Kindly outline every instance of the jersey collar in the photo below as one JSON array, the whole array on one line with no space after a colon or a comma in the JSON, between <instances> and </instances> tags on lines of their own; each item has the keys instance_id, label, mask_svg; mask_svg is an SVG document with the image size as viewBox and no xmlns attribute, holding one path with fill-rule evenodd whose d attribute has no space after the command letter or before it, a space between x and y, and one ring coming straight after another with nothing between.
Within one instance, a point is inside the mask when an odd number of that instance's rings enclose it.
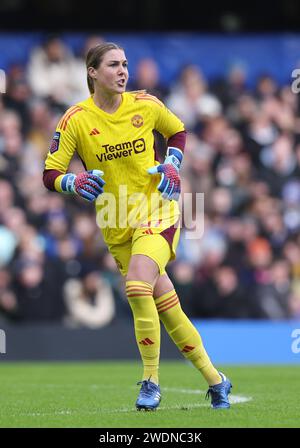
<instances>
[{"instance_id":1,"label":"jersey collar","mask_svg":"<svg viewBox=\"0 0 300 448\"><path fill-rule=\"evenodd\" d=\"M124 108L124 107L126 100L126 96L123 92L123 94L121 94L122 98L122 101L117 110L113 113L109 113L103 110L96 105L92 95L88 100L88 106L95 111L103 116L110 117L115 117L121 114Z\"/></svg>"}]
</instances>

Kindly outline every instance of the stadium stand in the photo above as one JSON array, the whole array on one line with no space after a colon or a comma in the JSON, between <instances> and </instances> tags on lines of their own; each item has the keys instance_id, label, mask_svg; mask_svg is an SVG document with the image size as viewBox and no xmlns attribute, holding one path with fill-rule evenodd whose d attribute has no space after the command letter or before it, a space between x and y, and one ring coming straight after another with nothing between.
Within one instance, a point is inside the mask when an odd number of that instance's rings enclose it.
<instances>
[{"instance_id":1,"label":"stadium stand","mask_svg":"<svg viewBox=\"0 0 300 448\"><path fill-rule=\"evenodd\" d=\"M300 317L300 141L299 96L291 91L291 74L298 62L300 37L225 37L200 36L195 33L182 36L176 34L145 36L123 35L88 36L69 34L62 36L46 36L36 33L13 36L7 33L0 35L0 67L7 73L7 93L0 97L0 314L2 320L10 322L61 322L67 324L74 319L74 309L70 303L68 289L76 280L76 287L83 288L89 274L99 271L107 317L91 323L77 317L75 325L105 325L113 319L121 319L129 315L121 279L113 260L108 254L95 222L93 207L79 199L71 200L45 190L42 181L43 162L57 122L64 110L85 94L83 89L84 69L83 49L91 37L120 42L126 50L133 76L130 88L146 88L161 99L184 121L189 132L183 169L183 192L204 193L204 235L198 239L188 239L184 236L193 229L183 227L176 261L170 265L169 271L181 298L183 307L195 318L291 319ZM71 171L76 173L82 170L81 161L75 158L71 164ZM145 66L155 74L155 82L150 83L145 74ZM92 287L90 307L100 303ZM203 219L196 214L195 219Z\"/></svg>"}]
</instances>

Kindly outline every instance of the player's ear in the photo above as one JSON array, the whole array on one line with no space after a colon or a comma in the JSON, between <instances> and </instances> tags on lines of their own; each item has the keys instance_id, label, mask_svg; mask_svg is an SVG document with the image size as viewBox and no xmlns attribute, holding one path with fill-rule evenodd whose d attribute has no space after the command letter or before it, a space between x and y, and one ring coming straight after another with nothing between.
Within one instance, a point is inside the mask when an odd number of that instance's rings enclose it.
<instances>
[{"instance_id":1,"label":"player's ear","mask_svg":"<svg viewBox=\"0 0 300 448\"><path fill-rule=\"evenodd\" d=\"M94 79L97 79L97 72L95 68L93 67L89 67L87 71L89 76Z\"/></svg>"}]
</instances>

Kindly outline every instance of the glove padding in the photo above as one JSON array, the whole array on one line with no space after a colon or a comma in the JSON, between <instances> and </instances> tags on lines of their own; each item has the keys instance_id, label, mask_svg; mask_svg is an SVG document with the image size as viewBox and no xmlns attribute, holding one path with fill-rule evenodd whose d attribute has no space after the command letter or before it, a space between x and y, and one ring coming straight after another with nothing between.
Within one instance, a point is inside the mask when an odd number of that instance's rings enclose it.
<instances>
[{"instance_id":1,"label":"glove padding","mask_svg":"<svg viewBox=\"0 0 300 448\"><path fill-rule=\"evenodd\" d=\"M181 190L181 186L179 172L180 166L182 159L182 153L179 149L175 148L168 148L168 155L165 160L164 163L147 169L149 174L154 174L161 173L161 180L157 187L157 188L161 193L163 198L165 199L178 201L180 194Z\"/></svg>"},{"instance_id":2,"label":"glove padding","mask_svg":"<svg viewBox=\"0 0 300 448\"><path fill-rule=\"evenodd\" d=\"M69 173L65 175L62 181L62 189L67 192L76 194L89 202L93 202L99 195L103 193L103 186L105 185L105 181L100 177L105 174L100 170L90 170L85 172L84 172L77 175Z\"/></svg>"},{"instance_id":3,"label":"glove padding","mask_svg":"<svg viewBox=\"0 0 300 448\"><path fill-rule=\"evenodd\" d=\"M89 170L91 171L84 172L77 175L74 184L74 189L77 194L83 198L91 202L95 200L99 195L103 193L103 186L105 185L105 181L100 177L104 174L103 171L97 170Z\"/></svg>"}]
</instances>

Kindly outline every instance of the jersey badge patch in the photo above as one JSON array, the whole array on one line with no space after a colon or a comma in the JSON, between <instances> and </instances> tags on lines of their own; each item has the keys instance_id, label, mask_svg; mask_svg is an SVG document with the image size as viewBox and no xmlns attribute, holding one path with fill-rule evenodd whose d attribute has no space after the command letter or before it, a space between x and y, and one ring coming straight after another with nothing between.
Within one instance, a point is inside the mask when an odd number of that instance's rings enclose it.
<instances>
[{"instance_id":1,"label":"jersey badge patch","mask_svg":"<svg viewBox=\"0 0 300 448\"><path fill-rule=\"evenodd\" d=\"M61 132L55 132L55 133L52 140L50 147L50 152L51 154L55 152L59 149L60 133Z\"/></svg>"},{"instance_id":2,"label":"jersey badge patch","mask_svg":"<svg viewBox=\"0 0 300 448\"><path fill-rule=\"evenodd\" d=\"M133 126L138 128L142 126L144 123L143 118L142 116L137 114L138 115L134 115L131 119L131 122Z\"/></svg>"}]
</instances>

